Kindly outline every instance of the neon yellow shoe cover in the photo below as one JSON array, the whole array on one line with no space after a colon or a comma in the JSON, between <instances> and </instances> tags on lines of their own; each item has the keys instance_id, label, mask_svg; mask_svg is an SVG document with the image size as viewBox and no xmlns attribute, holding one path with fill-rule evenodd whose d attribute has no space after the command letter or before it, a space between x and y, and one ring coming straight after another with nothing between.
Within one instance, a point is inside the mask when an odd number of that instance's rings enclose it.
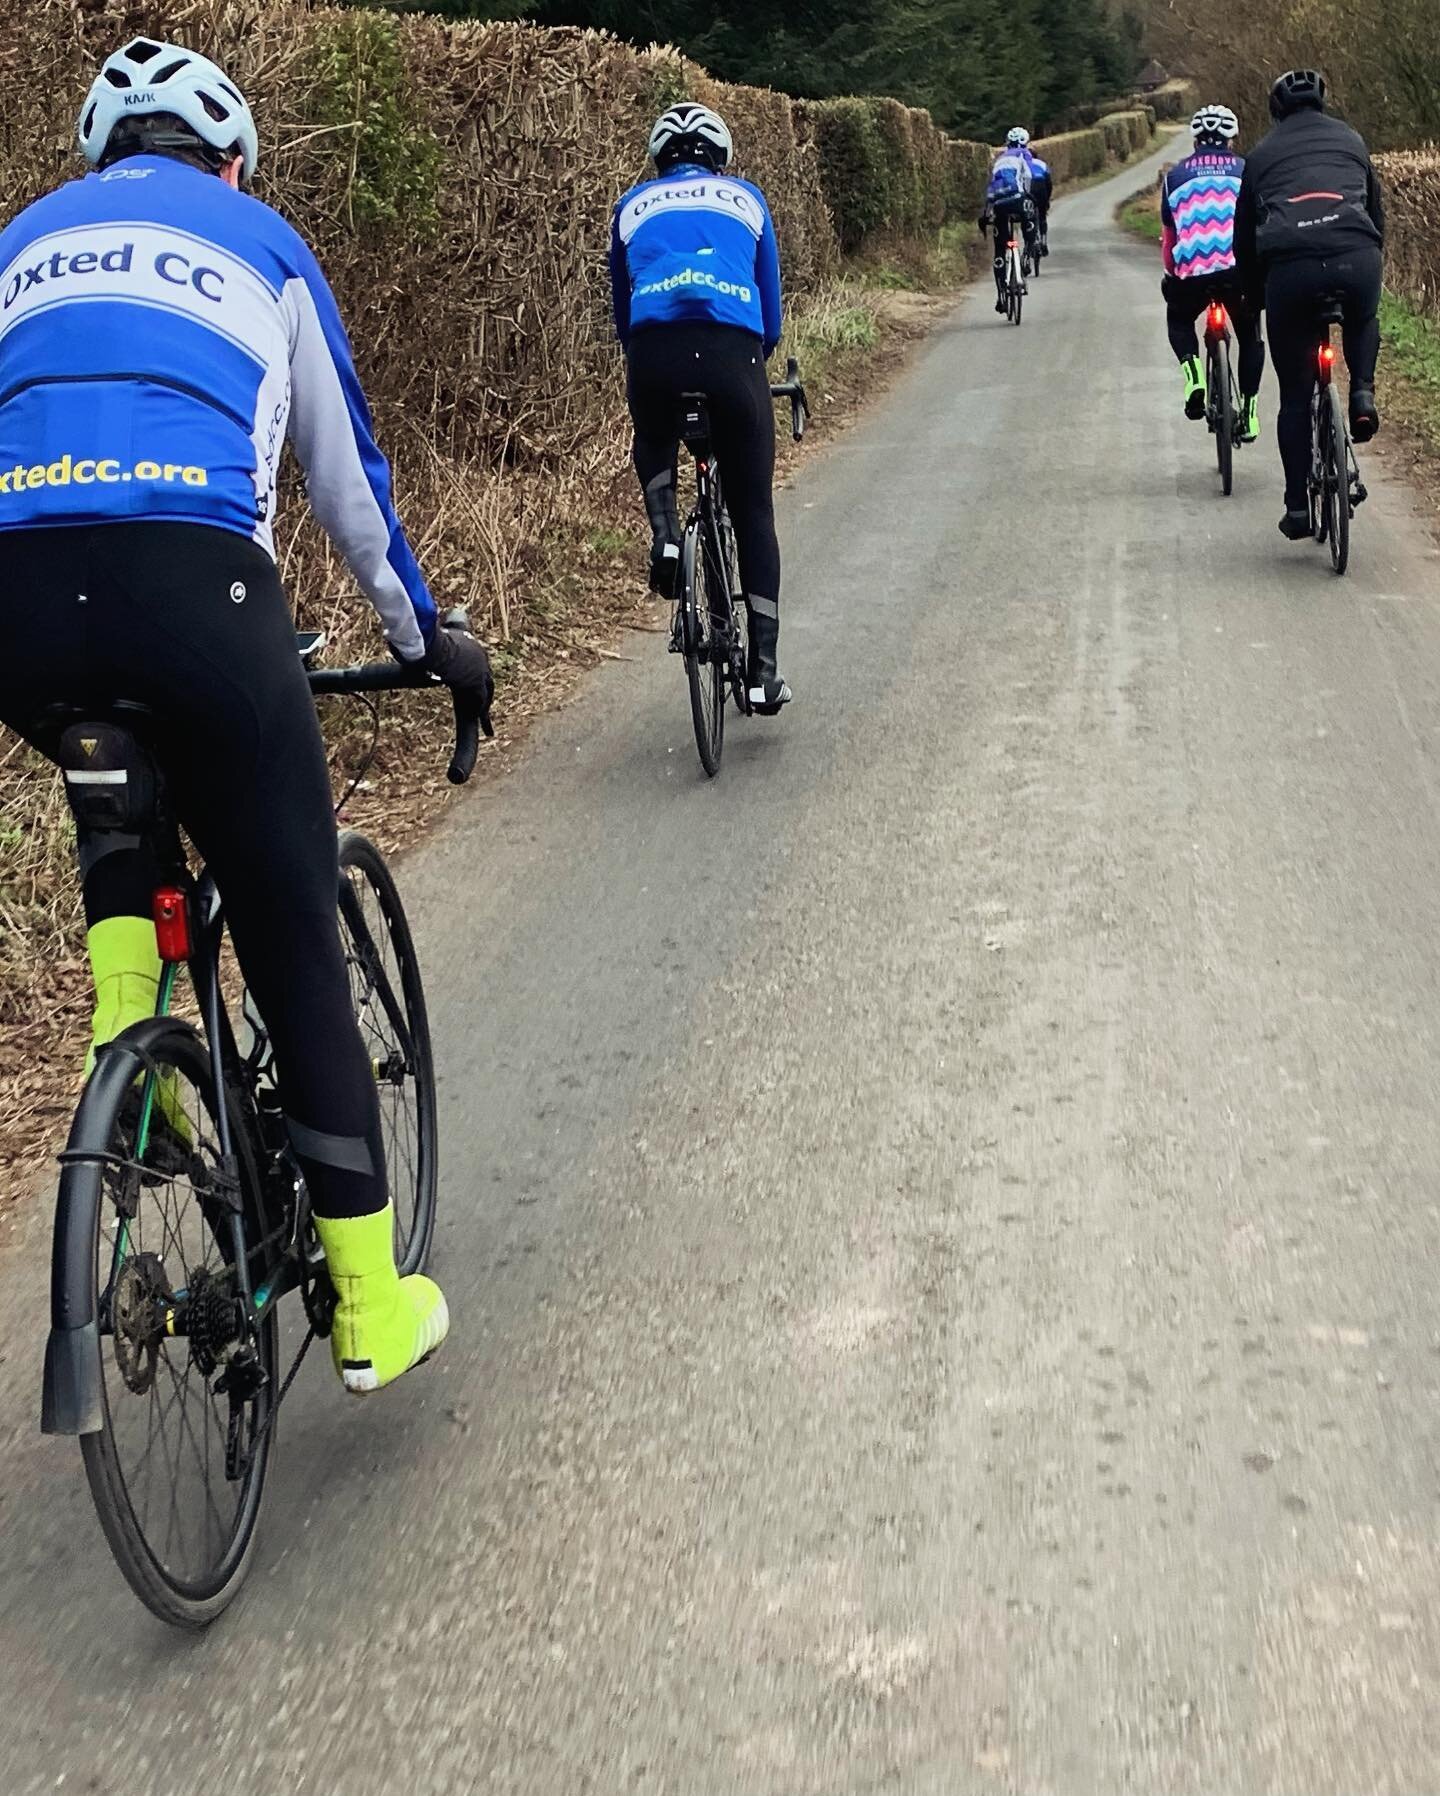
<instances>
[{"instance_id":1,"label":"neon yellow shoe cover","mask_svg":"<svg viewBox=\"0 0 1440 1796\"><path fill-rule=\"evenodd\" d=\"M155 1015L161 968L153 923L149 918L119 917L100 921L88 931L87 944L96 994L91 1043L85 1063L86 1078L93 1072L97 1051L133 1024ZM161 1073L156 1084L155 1103L176 1137L185 1144L193 1144L193 1131L174 1076Z\"/></svg>"},{"instance_id":2,"label":"neon yellow shoe cover","mask_svg":"<svg viewBox=\"0 0 1440 1796\"><path fill-rule=\"evenodd\" d=\"M149 918L119 917L101 920L88 931L87 944L96 996L91 1045L86 1062L86 1075L93 1070L96 1051L133 1024L155 1014L161 966L153 923Z\"/></svg>"},{"instance_id":3,"label":"neon yellow shoe cover","mask_svg":"<svg viewBox=\"0 0 1440 1796\"><path fill-rule=\"evenodd\" d=\"M1182 364L1185 409L1187 417L1194 420L1204 416L1206 396L1206 380L1202 365L1197 357L1191 357Z\"/></svg>"},{"instance_id":4,"label":"neon yellow shoe cover","mask_svg":"<svg viewBox=\"0 0 1440 1796\"><path fill-rule=\"evenodd\" d=\"M393 1252L393 1209L388 1204L383 1211L356 1218L314 1218L339 1300L330 1341L337 1372L349 1393L361 1394L383 1388L413 1368L441 1345L449 1330L449 1315L444 1295L433 1281L419 1274L401 1279L396 1270Z\"/></svg>"},{"instance_id":5,"label":"neon yellow shoe cover","mask_svg":"<svg viewBox=\"0 0 1440 1796\"><path fill-rule=\"evenodd\" d=\"M1258 398L1250 397L1242 400L1240 433L1242 442L1255 442L1259 435Z\"/></svg>"}]
</instances>

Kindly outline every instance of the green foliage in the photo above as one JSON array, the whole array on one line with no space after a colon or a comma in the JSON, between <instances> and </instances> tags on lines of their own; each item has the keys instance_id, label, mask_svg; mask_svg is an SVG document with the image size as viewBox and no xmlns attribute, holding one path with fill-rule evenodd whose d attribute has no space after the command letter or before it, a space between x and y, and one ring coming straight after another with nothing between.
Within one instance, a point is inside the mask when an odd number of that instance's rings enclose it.
<instances>
[{"instance_id":1,"label":"green foliage","mask_svg":"<svg viewBox=\"0 0 1440 1796\"><path fill-rule=\"evenodd\" d=\"M422 235L433 229L437 219L442 148L427 127L409 80L394 20L378 13L359 10L317 26L310 73L314 82L313 115L318 126L330 128L348 141L349 165L346 198L349 219L356 227L374 229L398 226Z\"/></svg>"},{"instance_id":2,"label":"green foliage","mask_svg":"<svg viewBox=\"0 0 1440 1796\"><path fill-rule=\"evenodd\" d=\"M1159 210L1157 190L1151 189L1134 196L1120 207L1118 216L1121 226L1132 234L1148 242L1159 243L1162 237L1162 224Z\"/></svg>"},{"instance_id":3,"label":"green foliage","mask_svg":"<svg viewBox=\"0 0 1440 1796\"><path fill-rule=\"evenodd\" d=\"M1440 435L1440 324L1387 291L1382 297L1380 316L1387 366L1394 369L1425 401L1430 423L1435 433Z\"/></svg>"},{"instance_id":4,"label":"green foliage","mask_svg":"<svg viewBox=\"0 0 1440 1796\"><path fill-rule=\"evenodd\" d=\"M946 219L952 196L949 155L944 139L929 120L892 99L850 97L802 103L798 113L814 130L822 188L844 253L853 254L865 240L883 232L906 238L932 238Z\"/></svg>"},{"instance_id":5,"label":"green foliage","mask_svg":"<svg viewBox=\"0 0 1440 1796\"><path fill-rule=\"evenodd\" d=\"M1076 103L1125 92L1140 65L1139 24L1133 10L1116 18L1104 0L814 0L778 7L773 0L392 0L393 4L455 17L529 17L542 24L602 27L637 45L670 41L721 79L769 86L806 98L833 98L848 94L891 95L927 110L954 135L994 141L1020 120L1037 130Z\"/></svg>"}]
</instances>

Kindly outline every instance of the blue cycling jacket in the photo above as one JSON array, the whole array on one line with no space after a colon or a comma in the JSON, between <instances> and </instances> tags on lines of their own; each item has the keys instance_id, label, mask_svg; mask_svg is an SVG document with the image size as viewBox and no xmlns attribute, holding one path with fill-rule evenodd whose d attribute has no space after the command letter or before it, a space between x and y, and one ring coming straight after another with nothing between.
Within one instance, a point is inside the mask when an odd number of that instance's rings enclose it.
<instances>
[{"instance_id":1,"label":"blue cycling jacket","mask_svg":"<svg viewBox=\"0 0 1440 1796\"><path fill-rule=\"evenodd\" d=\"M987 202L992 205L1018 199L1030 194L1034 179L1033 162L1026 149L1006 147L997 157L992 167L986 194Z\"/></svg>"},{"instance_id":2,"label":"blue cycling jacket","mask_svg":"<svg viewBox=\"0 0 1440 1796\"><path fill-rule=\"evenodd\" d=\"M387 637L402 658L419 659L435 626L435 607L393 508L388 465L377 447L336 303L310 249L278 213L205 172L169 157L146 154L69 183L26 209L0 235L0 530L143 520L212 525L248 537L272 553L276 473L287 432L306 474L310 503L382 619Z\"/></svg>"},{"instance_id":3,"label":"blue cycling jacket","mask_svg":"<svg viewBox=\"0 0 1440 1796\"><path fill-rule=\"evenodd\" d=\"M712 322L737 327L761 338L767 358L780 340L783 318L778 243L764 194L750 183L695 166L679 166L630 190L617 205L613 218L610 262L615 324L624 345L636 330L679 322Z\"/></svg>"}]
</instances>

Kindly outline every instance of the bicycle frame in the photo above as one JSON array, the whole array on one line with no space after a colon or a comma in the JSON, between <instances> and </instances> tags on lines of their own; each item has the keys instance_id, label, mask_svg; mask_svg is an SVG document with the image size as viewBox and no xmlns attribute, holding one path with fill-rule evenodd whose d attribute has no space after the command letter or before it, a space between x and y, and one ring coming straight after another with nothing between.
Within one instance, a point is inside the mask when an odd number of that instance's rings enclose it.
<instances>
[{"instance_id":1,"label":"bicycle frame","mask_svg":"<svg viewBox=\"0 0 1440 1796\"><path fill-rule=\"evenodd\" d=\"M221 1245L243 1310L246 1343L253 1341L277 1304L296 1288L304 1292L312 1328L318 1323L304 1240L309 1212L304 1180L276 1108L272 1116L257 1097L269 1043L261 1023L251 1019L256 1039L248 1056L241 1057L222 989L220 965L225 920L219 890L207 870L193 877L186 867L175 826L158 799L153 823L167 872L159 896L174 902L155 1015L169 1017L180 965L187 965L197 999L216 1097L216 1135L220 1152L212 1196L227 1213ZM97 1293L103 1299L126 1255L126 1226L119 1226L110 1275L102 1283L93 1264L107 1169L117 1163L108 1151L68 1150L60 1156L63 1170L52 1252L51 1320L42 1381L42 1433L80 1435L100 1432L104 1425ZM87 1111L112 1116L129 1088L142 1081L135 1159L144 1157L156 1099L156 1069L131 1042L129 1029L101 1049L77 1111L72 1137L83 1136ZM343 879L338 902L403 1051L414 1054L408 1025L358 901ZM432 683L431 676L390 663L310 673L316 692L371 692ZM247 1239L240 1195L241 1158L257 1149L266 1230L258 1240ZM477 725L456 700L456 749L449 777L462 784L474 763ZM169 1332L181 1339L186 1334L181 1291ZM227 1095L238 1105L245 1142L236 1141Z\"/></svg>"}]
</instances>

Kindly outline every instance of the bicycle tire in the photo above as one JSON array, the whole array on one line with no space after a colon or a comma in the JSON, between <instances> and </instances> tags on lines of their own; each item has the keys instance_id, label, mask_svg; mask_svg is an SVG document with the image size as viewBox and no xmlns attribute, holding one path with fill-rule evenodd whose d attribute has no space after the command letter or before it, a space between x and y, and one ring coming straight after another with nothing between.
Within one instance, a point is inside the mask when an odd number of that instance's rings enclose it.
<instances>
[{"instance_id":1,"label":"bicycle tire","mask_svg":"<svg viewBox=\"0 0 1440 1796\"><path fill-rule=\"evenodd\" d=\"M386 1156L387 1185L394 1211L395 1260L403 1277L423 1270L428 1263L435 1226L438 1177L438 1114L433 1051L418 955L395 880L380 850L363 835L347 831L338 844L342 886L340 915L354 1010L377 1080ZM380 966L366 943L358 940L346 888L357 900ZM377 917L391 954L376 940ZM362 881L373 903L367 906L358 888Z\"/></svg>"},{"instance_id":2,"label":"bicycle tire","mask_svg":"<svg viewBox=\"0 0 1440 1796\"><path fill-rule=\"evenodd\" d=\"M1350 528L1351 516L1348 468L1348 437L1340 390L1332 383L1328 389L1330 421L1326 477L1326 499L1328 518L1328 532L1333 570L1337 576L1343 576L1348 568L1350 549Z\"/></svg>"},{"instance_id":3,"label":"bicycle tire","mask_svg":"<svg viewBox=\"0 0 1440 1796\"><path fill-rule=\"evenodd\" d=\"M1008 300L1007 316L1012 325L1019 327L1022 321L1023 301L1023 280L1019 272L1017 254L1012 251L1010 255L1010 276L1007 296Z\"/></svg>"},{"instance_id":4,"label":"bicycle tire","mask_svg":"<svg viewBox=\"0 0 1440 1796\"><path fill-rule=\"evenodd\" d=\"M1312 538L1318 544L1325 544L1328 532L1328 521L1323 472L1328 456L1325 438L1328 427L1328 409L1325 405L1325 390L1317 385L1312 391L1311 469L1309 481L1309 495Z\"/></svg>"},{"instance_id":5,"label":"bicycle tire","mask_svg":"<svg viewBox=\"0 0 1440 1796\"><path fill-rule=\"evenodd\" d=\"M722 500L718 512L718 522L721 564L730 598L729 612L730 616L731 648L729 675L731 689L738 710L744 715L750 715L748 692L749 647L749 615L741 587L738 569L738 554L728 510Z\"/></svg>"},{"instance_id":6,"label":"bicycle tire","mask_svg":"<svg viewBox=\"0 0 1440 1796\"><path fill-rule=\"evenodd\" d=\"M128 1377L123 1359L143 1356L136 1331L117 1331L114 1305L128 1301L117 1289L126 1267L158 1262L167 1279L183 1265L187 1290L194 1290L200 1269L222 1278L230 1257L217 1235L216 1218L228 1219L217 1193L207 1217L191 1184L200 1226L189 1235L189 1251L203 1253L199 1263L190 1262L179 1226L168 1225L159 1240L170 1249L159 1256L142 1245L145 1194L161 1188L162 1172L146 1176L113 1162L105 1165L67 1156L58 1203L93 1201L70 1183L94 1178L109 1189L94 1206L97 1219L92 1263L101 1395L101 1428L80 1437L83 1461L98 1517L115 1561L139 1600L163 1621L180 1628L199 1629L211 1624L238 1594L252 1559L264 1489L274 1447L279 1348L276 1310L272 1308L254 1336L265 1384L247 1404L252 1453L239 1480L231 1520L211 1561L184 1577L175 1569L172 1528L179 1516L173 1490L163 1543L147 1524L150 1486L147 1482L144 1517L137 1510L138 1493L116 1433L121 1394L154 1394L164 1362L172 1392L159 1426L179 1402L193 1372L200 1371L209 1399L201 1419L204 1453L192 1426L186 1426L173 1462L166 1456L167 1468L177 1480L186 1439L206 1480L210 1511L223 1523L223 1516L208 1488L211 1437L204 1424L218 1404L192 1338L183 1347L187 1366L181 1379L170 1359L183 1344L155 1333L153 1304L164 1302L151 1285L147 1344L153 1355L149 1384L140 1392L127 1380L140 1376L133 1361ZM81 1101L69 1140L70 1155L118 1155L134 1169L139 1127L131 1118L147 1106L127 1079L102 1079L98 1070ZM136 1024L122 1039L151 1065L176 1073L200 1100L191 1126L198 1129L202 1112L213 1130L219 1112L208 1049L190 1025L167 1017ZM233 1093L224 1093L235 1148L242 1219L247 1239L258 1240L263 1232L260 1183L246 1122ZM191 1134L190 1181L205 1163L197 1132ZM136 1213L123 1226L115 1199L121 1184ZM147 1405L147 1459L157 1425L154 1403ZM172 1158L184 1155L183 1137L173 1131L165 1145ZM116 1226L116 1238L106 1243L107 1213ZM218 1141L207 1144L218 1170ZM218 1470L224 1478L223 1439ZM155 1154L155 1135L144 1152Z\"/></svg>"},{"instance_id":7,"label":"bicycle tire","mask_svg":"<svg viewBox=\"0 0 1440 1796\"><path fill-rule=\"evenodd\" d=\"M682 547L681 578L682 642L695 738L701 764L708 777L714 778L720 769L724 737L724 685L727 671L716 657L708 581L708 558L699 519L688 525Z\"/></svg>"},{"instance_id":8,"label":"bicycle tire","mask_svg":"<svg viewBox=\"0 0 1440 1796\"><path fill-rule=\"evenodd\" d=\"M1231 496L1233 489L1233 465L1236 423L1227 343L1213 345L1211 352L1213 376L1217 383L1218 400L1216 410L1216 441L1218 468L1223 496Z\"/></svg>"}]
</instances>

